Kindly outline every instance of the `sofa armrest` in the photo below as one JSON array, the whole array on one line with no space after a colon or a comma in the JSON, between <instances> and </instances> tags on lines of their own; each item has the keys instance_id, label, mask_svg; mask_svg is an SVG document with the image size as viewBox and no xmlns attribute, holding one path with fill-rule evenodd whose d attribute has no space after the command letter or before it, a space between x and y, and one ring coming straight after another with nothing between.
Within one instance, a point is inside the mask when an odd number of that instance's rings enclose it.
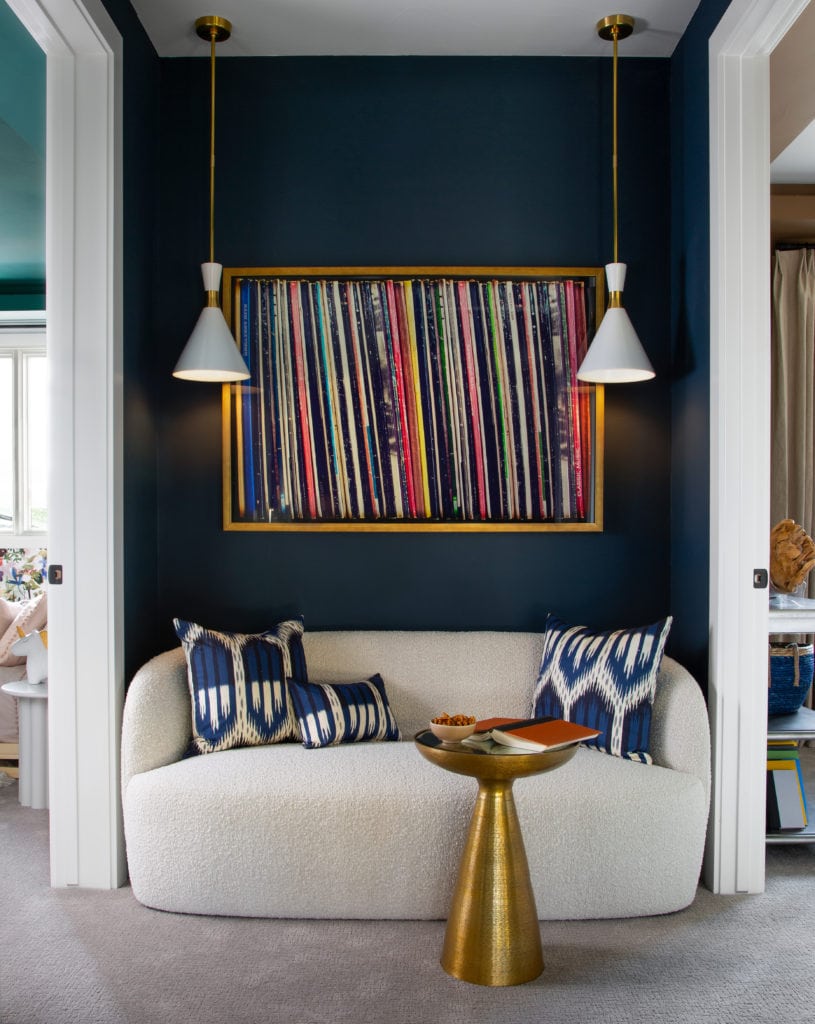
<instances>
[{"instance_id":1,"label":"sofa armrest","mask_svg":"<svg viewBox=\"0 0 815 1024\"><path fill-rule=\"evenodd\" d=\"M691 674L676 661L666 656L662 661L653 708L650 745L654 763L695 775L701 780L709 800L711 763L709 723L707 708L701 689Z\"/></svg>"},{"instance_id":2,"label":"sofa armrest","mask_svg":"<svg viewBox=\"0 0 815 1024\"><path fill-rule=\"evenodd\" d=\"M128 688L124 708L122 730L122 794L124 802L128 783L134 775L175 762L181 758L188 747L192 736L191 708L184 651L180 648L155 656L137 672Z\"/></svg>"}]
</instances>

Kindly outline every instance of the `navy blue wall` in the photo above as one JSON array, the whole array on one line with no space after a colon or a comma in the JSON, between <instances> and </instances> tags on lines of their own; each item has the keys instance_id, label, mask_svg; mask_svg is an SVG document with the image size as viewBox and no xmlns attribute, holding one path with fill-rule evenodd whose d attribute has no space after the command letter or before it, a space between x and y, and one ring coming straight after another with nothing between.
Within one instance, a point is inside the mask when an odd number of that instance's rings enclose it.
<instances>
[{"instance_id":1,"label":"navy blue wall","mask_svg":"<svg viewBox=\"0 0 815 1024\"><path fill-rule=\"evenodd\" d=\"M603 627L647 622L670 611L670 252L669 61L635 59L621 63L621 257L629 263L627 306L659 374L654 382L607 389L605 531L601 534L263 534L221 532L220 388L176 381L169 374L204 302L198 266L208 253L208 61L178 59L161 61L161 183L155 327L159 456L156 650L175 644L170 621L175 614L226 628L257 629L290 611L303 611L307 627L539 629L549 610ZM606 59L367 58L223 59L218 64L216 258L226 266L466 264L475 265L602 265L611 258L610 61Z\"/></svg>"},{"instance_id":2,"label":"navy blue wall","mask_svg":"<svg viewBox=\"0 0 815 1024\"><path fill-rule=\"evenodd\" d=\"M702 0L671 61L672 239L671 293L672 325L672 414L671 605L675 613L674 641L688 667L704 683L707 677L709 617L709 434L710 430L709 239L709 107L708 42L730 0Z\"/></svg>"},{"instance_id":3,"label":"navy blue wall","mask_svg":"<svg viewBox=\"0 0 815 1024\"><path fill-rule=\"evenodd\" d=\"M157 202L159 174L158 120L159 100L159 60L128 0L103 0L123 39L123 253L124 497L125 647L127 677L156 650L157 532L156 448L157 444L154 333L154 304Z\"/></svg>"}]
</instances>

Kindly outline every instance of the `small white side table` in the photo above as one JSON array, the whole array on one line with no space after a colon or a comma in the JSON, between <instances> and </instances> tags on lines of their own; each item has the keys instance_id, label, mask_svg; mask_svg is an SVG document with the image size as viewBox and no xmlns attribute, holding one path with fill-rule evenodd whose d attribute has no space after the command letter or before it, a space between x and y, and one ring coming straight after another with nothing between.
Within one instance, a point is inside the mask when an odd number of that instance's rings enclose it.
<instances>
[{"instance_id":1,"label":"small white side table","mask_svg":"<svg viewBox=\"0 0 815 1024\"><path fill-rule=\"evenodd\" d=\"M24 680L3 683L2 691L18 699L19 741L19 803L37 809L48 808L48 755L47 682L32 684Z\"/></svg>"}]
</instances>

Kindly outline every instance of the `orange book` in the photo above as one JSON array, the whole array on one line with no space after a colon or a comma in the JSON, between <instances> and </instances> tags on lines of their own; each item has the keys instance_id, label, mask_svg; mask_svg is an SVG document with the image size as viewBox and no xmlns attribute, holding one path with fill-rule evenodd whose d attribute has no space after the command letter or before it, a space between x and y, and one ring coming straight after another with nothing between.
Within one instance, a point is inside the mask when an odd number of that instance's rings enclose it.
<instances>
[{"instance_id":1,"label":"orange book","mask_svg":"<svg viewBox=\"0 0 815 1024\"><path fill-rule=\"evenodd\" d=\"M501 723L490 730L490 737L496 742L509 746L523 748L532 751L540 751L551 750L575 744L599 736L602 731L560 719L551 718L525 721L515 724L511 721Z\"/></svg>"},{"instance_id":2,"label":"orange book","mask_svg":"<svg viewBox=\"0 0 815 1024\"><path fill-rule=\"evenodd\" d=\"M516 723L520 725L525 721L517 718L500 717L491 717L483 720L478 720L475 725L475 736L482 734L486 737L490 734L491 730L500 726L504 726Z\"/></svg>"}]
</instances>

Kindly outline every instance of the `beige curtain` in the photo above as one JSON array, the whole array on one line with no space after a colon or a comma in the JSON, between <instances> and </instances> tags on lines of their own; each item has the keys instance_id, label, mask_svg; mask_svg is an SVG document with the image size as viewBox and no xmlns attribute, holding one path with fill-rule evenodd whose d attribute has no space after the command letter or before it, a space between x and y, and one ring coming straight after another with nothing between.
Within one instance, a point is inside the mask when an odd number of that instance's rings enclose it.
<instances>
[{"instance_id":1,"label":"beige curtain","mask_svg":"<svg viewBox=\"0 0 815 1024\"><path fill-rule=\"evenodd\" d=\"M793 519L815 538L815 250L807 248L776 250L774 256L772 310L772 383L771 468L771 525L785 518ZM809 576L809 597L815 597L815 571ZM811 692L806 703L812 706L813 696Z\"/></svg>"}]
</instances>

